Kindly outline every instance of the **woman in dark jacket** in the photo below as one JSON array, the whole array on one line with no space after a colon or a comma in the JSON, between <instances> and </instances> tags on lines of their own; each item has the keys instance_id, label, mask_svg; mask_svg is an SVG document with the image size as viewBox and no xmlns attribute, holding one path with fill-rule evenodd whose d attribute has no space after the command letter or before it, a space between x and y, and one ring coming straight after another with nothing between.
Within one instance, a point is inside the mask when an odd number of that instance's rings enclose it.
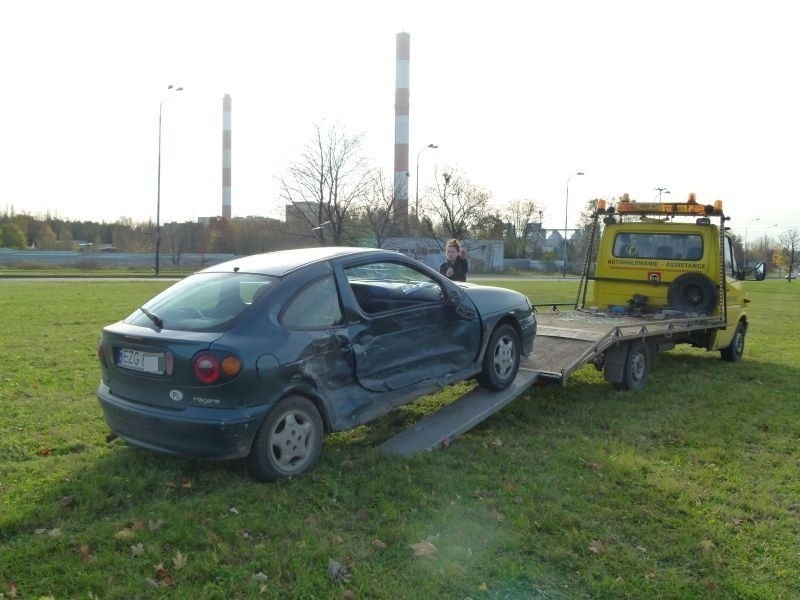
<instances>
[{"instance_id":1,"label":"woman in dark jacket","mask_svg":"<svg viewBox=\"0 0 800 600\"><path fill-rule=\"evenodd\" d=\"M440 267L440 273L454 281L458 281L465 282L468 269L467 253L466 249L461 247L459 242L455 239L452 239L447 242L446 251L446 261Z\"/></svg>"}]
</instances>

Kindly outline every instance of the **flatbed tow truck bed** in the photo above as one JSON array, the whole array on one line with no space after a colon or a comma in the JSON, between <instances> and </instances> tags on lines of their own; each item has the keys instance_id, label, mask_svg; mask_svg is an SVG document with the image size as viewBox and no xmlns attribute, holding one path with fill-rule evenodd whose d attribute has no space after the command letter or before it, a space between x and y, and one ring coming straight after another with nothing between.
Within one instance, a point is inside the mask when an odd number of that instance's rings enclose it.
<instances>
[{"instance_id":1,"label":"flatbed tow truck bed","mask_svg":"<svg viewBox=\"0 0 800 600\"><path fill-rule=\"evenodd\" d=\"M622 315L582 310L537 313L537 333L532 354L521 359L520 372L507 390L494 391L478 387L381 444L380 449L389 454L404 456L437 448L448 443L489 417L524 393L537 382L557 382L564 386L569 375L584 364L590 362L615 343L638 339L656 337L667 340L673 336L695 330L705 330L726 327L724 317L706 316L667 318L663 315Z\"/></svg>"},{"instance_id":2,"label":"flatbed tow truck bed","mask_svg":"<svg viewBox=\"0 0 800 600\"><path fill-rule=\"evenodd\" d=\"M667 339L684 332L722 328L727 325L723 316L706 316L667 318L662 314L644 315L630 315L582 310L571 310L563 312L537 312L537 333L530 362L540 379L556 381L564 385L569 375L582 365L591 361L615 343L628 340L656 337Z\"/></svg>"}]
</instances>

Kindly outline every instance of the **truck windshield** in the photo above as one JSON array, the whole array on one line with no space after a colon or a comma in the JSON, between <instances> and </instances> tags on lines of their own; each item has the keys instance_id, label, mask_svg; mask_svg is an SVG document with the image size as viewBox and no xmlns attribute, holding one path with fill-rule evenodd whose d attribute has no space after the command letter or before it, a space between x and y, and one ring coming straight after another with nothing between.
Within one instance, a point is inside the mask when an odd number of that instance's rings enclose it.
<instances>
[{"instance_id":1,"label":"truck windshield","mask_svg":"<svg viewBox=\"0 0 800 600\"><path fill-rule=\"evenodd\" d=\"M625 258L640 258L670 260L688 260L693 261L700 260L703 255L703 243L702 236L693 234L647 233L620 232L615 237L613 251L614 257Z\"/></svg>"}]
</instances>

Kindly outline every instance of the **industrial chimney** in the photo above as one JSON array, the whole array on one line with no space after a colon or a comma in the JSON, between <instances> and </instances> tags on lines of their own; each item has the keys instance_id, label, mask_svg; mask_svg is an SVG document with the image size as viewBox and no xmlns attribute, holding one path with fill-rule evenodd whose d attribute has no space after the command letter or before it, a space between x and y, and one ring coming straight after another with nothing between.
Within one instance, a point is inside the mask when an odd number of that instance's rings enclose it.
<instances>
[{"instance_id":1,"label":"industrial chimney","mask_svg":"<svg viewBox=\"0 0 800 600\"><path fill-rule=\"evenodd\" d=\"M409 116L410 58L410 34L402 32L396 35L396 80L395 103L395 140L394 163L394 218L398 221L407 219L408 215L409 148Z\"/></svg>"},{"instance_id":2,"label":"industrial chimney","mask_svg":"<svg viewBox=\"0 0 800 600\"><path fill-rule=\"evenodd\" d=\"M231 98L229 94L226 94L223 99L223 131L222 190L222 217L227 220L231 220Z\"/></svg>"}]
</instances>

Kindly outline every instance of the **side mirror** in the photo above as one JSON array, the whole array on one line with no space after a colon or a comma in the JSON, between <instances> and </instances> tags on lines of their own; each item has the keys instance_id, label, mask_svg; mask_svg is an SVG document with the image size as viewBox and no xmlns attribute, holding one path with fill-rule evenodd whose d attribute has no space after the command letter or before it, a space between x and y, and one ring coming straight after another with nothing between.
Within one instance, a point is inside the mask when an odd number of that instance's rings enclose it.
<instances>
[{"instance_id":1,"label":"side mirror","mask_svg":"<svg viewBox=\"0 0 800 600\"><path fill-rule=\"evenodd\" d=\"M746 280L761 281L765 279L766 275L766 265L762 262L758 262L754 267L741 270L737 273L737 280Z\"/></svg>"},{"instance_id":2,"label":"side mirror","mask_svg":"<svg viewBox=\"0 0 800 600\"><path fill-rule=\"evenodd\" d=\"M760 281L764 280L766 276L766 266L763 262L759 262L756 266L754 270L755 270L755 280Z\"/></svg>"}]
</instances>

